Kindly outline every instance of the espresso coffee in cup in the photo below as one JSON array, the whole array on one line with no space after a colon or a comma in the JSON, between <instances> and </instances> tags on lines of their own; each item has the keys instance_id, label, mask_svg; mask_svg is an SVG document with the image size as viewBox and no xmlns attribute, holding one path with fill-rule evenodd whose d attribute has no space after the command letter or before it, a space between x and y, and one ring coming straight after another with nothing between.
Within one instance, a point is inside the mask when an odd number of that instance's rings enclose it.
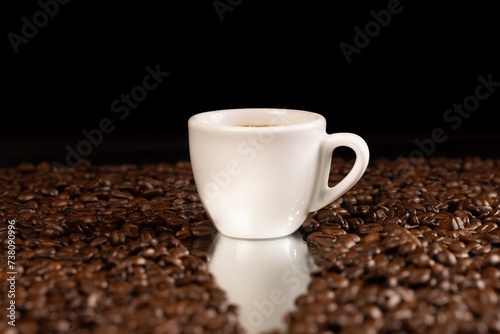
<instances>
[{"instance_id":1,"label":"espresso coffee in cup","mask_svg":"<svg viewBox=\"0 0 500 334\"><path fill-rule=\"evenodd\" d=\"M246 125L240 125L238 126L245 127L269 127L278 126L276 125L272 125L268 124L258 125L248 124L244 124Z\"/></svg>"}]
</instances>

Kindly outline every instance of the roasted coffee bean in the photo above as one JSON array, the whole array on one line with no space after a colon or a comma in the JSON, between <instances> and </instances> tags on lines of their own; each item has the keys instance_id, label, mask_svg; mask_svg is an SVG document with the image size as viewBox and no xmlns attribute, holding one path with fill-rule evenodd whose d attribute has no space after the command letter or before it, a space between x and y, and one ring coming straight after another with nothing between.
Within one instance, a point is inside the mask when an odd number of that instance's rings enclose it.
<instances>
[{"instance_id":1,"label":"roasted coffee bean","mask_svg":"<svg viewBox=\"0 0 500 334\"><path fill-rule=\"evenodd\" d=\"M80 252L83 258L83 260L87 261L91 259L98 254L99 250L97 247L91 246L90 247L86 247L83 249Z\"/></svg>"},{"instance_id":2,"label":"roasted coffee bean","mask_svg":"<svg viewBox=\"0 0 500 334\"><path fill-rule=\"evenodd\" d=\"M415 243L409 242L405 242L399 246L398 249L398 253L402 255L405 255L411 253L415 250L417 246Z\"/></svg>"},{"instance_id":3,"label":"roasted coffee bean","mask_svg":"<svg viewBox=\"0 0 500 334\"><path fill-rule=\"evenodd\" d=\"M108 238L104 236L101 236L96 238L91 241L90 240L89 246L94 247L96 247L105 243L108 241Z\"/></svg>"},{"instance_id":4,"label":"roasted coffee bean","mask_svg":"<svg viewBox=\"0 0 500 334\"><path fill-rule=\"evenodd\" d=\"M456 230L463 229L466 224L464 222L460 217L457 216L452 218L449 224L451 230Z\"/></svg>"},{"instance_id":5,"label":"roasted coffee bean","mask_svg":"<svg viewBox=\"0 0 500 334\"><path fill-rule=\"evenodd\" d=\"M419 267L428 267L432 264L431 259L429 255L421 251L420 252L416 252L409 255L408 260L412 263Z\"/></svg>"},{"instance_id":6,"label":"roasted coffee bean","mask_svg":"<svg viewBox=\"0 0 500 334\"><path fill-rule=\"evenodd\" d=\"M194 226L191 228L191 232L193 235L198 237L207 236L213 233L214 232L214 228L211 226Z\"/></svg>"},{"instance_id":7,"label":"roasted coffee bean","mask_svg":"<svg viewBox=\"0 0 500 334\"><path fill-rule=\"evenodd\" d=\"M180 230L176 232L175 235L178 239L182 239L191 238L192 234L193 233L189 230Z\"/></svg>"},{"instance_id":8,"label":"roasted coffee bean","mask_svg":"<svg viewBox=\"0 0 500 334\"><path fill-rule=\"evenodd\" d=\"M26 171L21 188L27 191L2 189L2 196L13 194L11 202L2 200L2 210L8 210L15 215L18 229L16 244L19 248L25 244L29 249L17 251L18 260L25 263L16 270L24 277L19 279L19 288L16 292L17 306L22 310L27 298L21 287L26 286L32 287L31 295L46 294L48 298L32 298L30 305L16 325L23 332L67 332L71 323L72 331L78 332L79 324L87 323L88 316L99 317L99 325L93 330L108 332L111 322L93 310L99 308L126 319L135 319L137 326L117 328L113 330L125 333L134 328L134 332L151 332L155 319L146 324L138 306L147 304L149 297L140 293L132 295L139 288L147 291L148 283L146 271L138 271L133 268L142 268L146 260L162 262L164 256L171 256L170 262L179 264L178 270L170 276L166 271L160 274L166 279L163 287L175 291L175 279L192 282L203 291L185 295L196 303L199 297L210 296L211 303L218 306L216 314L225 313L224 317L218 317L217 327L222 326L225 332L239 332L234 310L223 298L213 302L209 292L217 288L205 286L214 278L206 274L191 277L182 271L183 262L191 271L202 270L207 266L188 255L186 248L181 248L178 240L164 236L160 239L166 243L157 249L152 247L161 245L156 234L166 222L162 217L150 215L150 211L139 209L146 198L134 200L140 186L136 182L136 176L145 175L144 170L132 165L101 167L95 168L86 163L68 170L59 175L52 171L50 164L46 163L35 167L31 164L21 165L20 170ZM154 207L159 213L167 212L171 207L171 200L163 200L159 196L172 194L171 198L182 212L169 211L169 214L182 222L179 226L185 225L184 230L190 230L189 224L205 219L195 191L189 164L179 164L179 168L188 168L179 174L174 167L165 164L145 167L151 181L145 196L162 205ZM213 225L201 224L197 228L202 235L204 230L213 231ZM162 179L172 179L171 184L183 189L170 189ZM61 268L58 261L70 262L70 271ZM107 289L101 302L96 298L103 289ZM40 328L28 330L30 324L39 322ZM109 281L100 274L101 269L109 274ZM205 306L201 303L196 312L203 312ZM60 290L60 295L51 292L54 288ZM177 247L170 255L168 248ZM58 260L53 262L46 262L47 258ZM206 332L207 326L197 326ZM124 271L115 270L124 265ZM191 212L196 208L200 208L198 213ZM83 298L82 294L88 294L89 298ZM39 187L44 181L48 184ZM113 281L114 276L120 280ZM211 329L215 332L221 329Z\"/></svg>"},{"instance_id":9,"label":"roasted coffee bean","mask_svg":"<svg viewBox=\"0 0 500 334\"><path fill-rule=\"evenodd\" d=\"M142 266L146 264L146 259L141 256L137 255L133 255L126 258L122 261L120 263L119 267L122 268L134 266Z\"/></svg>"},{"instance_id":10,"label":"roasted coffee bean","mask_svg":"<svg viewBox=\"0 0 500 334\"><path fill-rule=\"evenodd\" d=\"M35 198L35 192L31 190L25 190L18 195L16 199L21 202L26 202L30 201Z\"/></svg>"},{"instance_id":11,"label":"roasted coffee bean","mask_svg":"<svg viewBox=\"0 0 500 334\"><path fill-rule=\"evenodd\" d=\"M40 258L49 258L54 257L55 253L56 255L56 250L54 247L46 246L42 246L33 250L34 254L33 257Z\"/></svg>"},{"instance_id":12,"label":"roasted coffee bean","mask_svg":"<svg viewBox=\"0 0 500 334\"><path fill-rule=\"evenodd\" d=\"M391 235L389 235L382 240L382 245L384 249L389 250L394 249L399 247L407 241L398 236L394 234Z\"/></svg>"},{"instance_id":13,"label":"roasted coffee bean","mask_svg":"<svg viewBox=\"0 0 500 334\"><path fill-rule=\"evenodd\" d=\"M151 198L155 197L160 196L163 194L163 190L160 188L151 188L143 191L142 196L145 198Z\"/></svg>"},{"instance_id":14,"label":"roasted coffee bean","mask_svg":"<svg viewBox=\"0 0 500 334\"><path fill-rule=\"evenodd\" d=\"M139 229L137 225L132 223L126 223L121 226L121 231L128 237L133 238L137 238L139 235Z\"/></svg>"},{"instance_id":15,"label":"roasted coffee bean","mask_svg":"<svg viewBox=\"0 0 500 334\"><path fill-rule=\"evenodd\" d=\"M416 168L410 165L407 169L413 172L406 174L409 179L419 177L413 183L427 183L428 187L422 186L405 188L403 183L395 183L388 188L395 189L393 193L384 193L372 198L375 202L372 208L360 208L359 203L348 196L343 196L350 200L343 203L351 215L348 221L350 229L364 236L362 248L357 245L353 248L359 253L358 261L368 276L375 268L385 276L373 276L366 282L384 284L397 288L405 283L418 293L417 298L437 306L446 308L451 301L449 291L456 291L457 286L481 289L490 284L488 279L481 279L481 270L472 269L487 266L486 274L500 277L500 273L491 266L497 263L497 255L483 256L491 253L493 248L492 244L500 243L500 239L495 233L498 227L489 223L498 224L495 214L499 203L488 200L498 197L498 191L491 191L489 196L485 196L477 182L468 183L467 176L457 178L455 173L461 169L461 160L430 160L422 159L420 167ZM351 255L345 258L323 255L318 259L325 270L334 270L351 279L359 276L347 266L353 262ZM407 330L431 328L433 322L424 315L437 316L431 309L425 309L420 318L413 319L406 326ZM392 217L400 218L402 227L415 226L408 234L391 226L381 226L380 220L386 220ZM402 327L392 327L397 323L391 313L391 321L383 321L373 328L397 331L402 331ZM406 201L391 200L388 211L378 208L376 201L387 206L388 198L395 194ZM377 254L376 252L387 253L375 256L372 266L370 261L361 261L362 254ZM406 311L398 310L398 314L407 314L407 320L415 313L412 308L408 308L409 302L405 302ZM378 217L369 216L368 221L358 222L353 216L367 217L370 210ZM345 292L334 298L337 302L348 303ZM357 304L370 299L366 296L358 296ZM407 301L415 302L415 295L406 294ZM349 326L340 326L339 331L348 332ZM472 322L474 318L464 316L462 321ZM437 284L443 289L424 289ZM394 276L387 274L394 269L398 274ZM310 305L306 303L299 308L306 310ZM314 238L320 236L304 229ZM468 199L470 193L482 193L479 196L475 195ZM322 248L330 255L331 247ZM483 166L476 160L473 166L479 166ZM290 324L301 322L298 318ZM440 175L428 175L431 171ZM398 247L395 254L395 246L404 241ZM399 253L404 259L400 257L392 258ZM443 163L453 169L444 168ZM429 169L427 163L435 167ZM432 196L432 201L425 196ZM491 163L487 168L493 168ZM314 291L310 285L309 291ZM470 183L470 190L466 189Z\"/></svg>"},{"instance_id":16,"label":"roasted coffee bean","mask_svg":"<svg viewBox=\"0 0 500 334\"><path fill-rule=\"evenodd\" d=\"M155 257L156 253L155 249L153 248L147 248L142 250L137 254L145 258L151 258Z\"/></svg>"},{"instance_id":17,"label":"roasted coffee bean","mask_svg":"<svg viewBox=\"0 0 500 334\"><path fill-rule=\"evenodd\" d=\"M363 238L363 243L366 247L367 246L372 243L378 243L380 240L380 233L371 233L367 235Z\"/></svg>"},{"instance_id":18,"label":"roasted coffee bean","mask_svg":"<svg viewBox=\"0 0 500 334\"><path fill-rule=\"evenodd\" d=\"M485 223L480 226L478 226L476 230L480 232L490 232L495 230L498 229L498 225L496 222L492 222L492 219L488 220L488 223L487 220L486 222L487 218L484 219ZM500 219L500 217L487 217L490 218L496 218ZM497 221L497 219L493 219L496 221Z\"/></svg>"},{"instance_id":19,"label":"roasted coffee bean","mask_svg":"<svg viewBox=\"0 0 500 334\"><path fill-rule=\"evenodd\" d=\"M438 253L435 257L437 261L441 262L443 264L450 266L456 264L457 260L455 255L447 249L444 249Z\"/></svg>"},{"instance_id":20,"label":"roasted coffee bean","mask_svg":"<svg viewBox=\"0 0 500 334\"><path fill-rule=\"evenodd\" d=\"M307 242L316 246L323 248L328 248L333 247L336 245L337 237L332 235L324 234L324 232L312 232L307 238Z\"/></svg>"},{"instance_id":21,"label":"roasted coffee bean","mask_svg":"<svg viewBox=\"0 0 500 334\"><path fill-rule=\"evenodd\" d=\"M131 200L135 197L128 191L124 191L114 190L109 194L113 197L119 199L124 199ZM129 203L127 202L126 202L124 203Z\"/></svg>"},{"instance_id":22,"label":"roasted coffee bean","mask_svg":"<svg viewBox=\"0 0 500 334\"><path fill-rule=\"evenodd\" d=\"M71 201L68 199L63 198L59 198L51 201L51 205L54 207L63 207L67 206L71 204Z\"/></svg>"},{"instance_id":23,"label":"roasted coffee bean","mask_svg":"<svg viewBox=\"0 0 500 334\"><path fill-rule=\"evenodd\" d=\"M411 285L422 285L426 284L430 281L432 273L430 269L426 268L419 268L411 271L410 272L408 278L408 283Z\"/></svg>"},{"instance_id":24,"label":"roasted coffee bean","mask_svg":"<svg viewBox=\"0 0 500 334\"><path fill-rule=\"evenodd\" d=\"M348 218L347 221L350 228L354 230L357 230L365 224L363 223L365 223L363 219L358 217L351 217L353 218Z\"/></svg>"},{"instance_id":25,"label":"roasted coffee bean","mask_svg":"<svg viewBox=\"0 0 500 334\"><path fill-rule=\"evenodd\" d=\"M315 231L319 229L320 225L315 219L311 217L307 217L302 225L302 228L305 232L310 233Z\"/></svg>"},{"instance_id":26,"label":"roasted coffee bean","mask_svg":"<svg viewBox=\"0 0 500 334\"><path fill-rule=\"evenodd\" d=\"M356 243L360 241L361 239L358 235L354 234L338 234L337 237L337 242L341 245L346 247L349 248L353 247Z\"/></svg>"},{"instance_id":27,"label":"roasted coffee bean","mask_svg":"<svg viewBox=\"0 0 500 334\"><path fill-rule=\"evenodd\" d=\"M19 165L15 170L0 169L0 217L16 220L16 268L20 274L16 282L16 308L23 316L15 321L20 332L92 331L96 333L213 332L240 333L242 329L236 319L236 309L206 270L206 257L182 246L199 247L202 240L209 239L216 230L207 217L197 195L189 163L103 166L93 166L86 160L79 165L66 170L55 171L49 163ZM385 159L373 160L360 181L341 198L309 216L300 229L318 267L305 293L297 300L296 309L287 316L287 327L281 332L363 332L368 333L411 332L498 332L499 281L500 209L500 164L498 160L430 158L398 159L392 161ZM330 181L341 181L354 162L333 158ZM3 247L7 246L6 221L0 221L0 233Z\"/></svg>"},{"instance_id":28,"label":"roasted coffee bean","mask_svg":"<svg viewBox=\"0 0 500 334\"><path fill-rule=\"evenodd\" d=\"M55 188L51 186L49 186L43 185L45 186L41 186L39 192L40 190L40 193L46 196L57 196L59 193L59 191Z\"/></svg>"},{"instance_id":29,"label":"roasted coffee bean","mask_svg":"<svg viewBox=\"0 0 500 334\"><path fill-rule=\"evenodd\" d=\"M127 235L121 230L114 230L110 235L110 240L112 245L117 246L125 243Z\"/></svg>"},{"instance_id":30,"label":"roasted coffee bean","mask_svg":"<svg viewBox=\"0 0 500 334\"><path fill-rule=\"evenodd\" d=\"M80 195L78 199L80 199L78 200L84 203L95 202L96 202L99 200L97 196L91 193L84 193Z\"/></svg>"}]
</instances>

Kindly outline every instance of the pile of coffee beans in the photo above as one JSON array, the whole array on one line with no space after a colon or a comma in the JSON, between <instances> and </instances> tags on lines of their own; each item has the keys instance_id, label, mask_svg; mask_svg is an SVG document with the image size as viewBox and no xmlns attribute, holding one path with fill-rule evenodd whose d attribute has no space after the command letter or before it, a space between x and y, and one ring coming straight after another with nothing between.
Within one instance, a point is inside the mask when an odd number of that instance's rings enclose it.
<instances>
[{"instance_id":1,"label":"pile of coffee beans","mask_svg":"<svg viewBox=\"0 0 500 334\"><path fill-rule=\"evenodd\" d=\"M199 201L189 162L137 165L133 164L94 166L84 160L80 165L66 170L51 167L46 161L39 164L24 163L14 168L0 169L0 257L2 261L0 288L8 290L6 261L8 244L9 221L15 221L16 263L16 328L9 326L4 318L0 323L0 333L244 333L237 320L237 306L233 305L207 268L209 257L205 252L216 232ZM324 208L309 215L300 230L319 269L311 274L308 291L296 299L296 309L286 316L287 333L500 333L500 160L434 158L415 160L400 158L395 160L379 159L372 161L363 177L348 193ZM330 177L331 186L341 180L353 165L353 160L333 159ZM9 300L5 292L0 297L0 308L6 310Z\"/></svg>"},{"instance_id":2,"label":"pile of coffee beans","mask_svg":"<svg viewBox=\"0 0 500 334\"><path fill-rule=\"evenodd\" d=\"M373 162L359 183L343 197L308 217L301 228L319 269L314 272L307 292L296 300L297 310L287 316L290 333L500 333L500 160L430 158L410 163L407 159L387 160L380 159ZM352 166L352 161L336 160L332 164L331 183L336 183Z\"/></svg>"},{"instance_id":3,"label":"pile of coffee beans","mask_svg":"<svg viewBox=\"0 0 500 334\"><path fill-rule=\"evenodd\" d=\"M93 166L84 161L81 165L67 170L54 169L46 162L35 165L25 162L16 168L0 169L0 231L2 268L0 281L2 318L0 333L87 333L91 334L134 333L242 333L237 320L236 306L232 305L207 268L207 254L199 250L208 244L215 230L205 214L195 188L189 163L144 165ZM8 221L15 221L15 268L16 272L15 293L16 320L14 328L7 324L6 308L10 300L8 294L7 267Z\"/></svg>"}]
</instances>

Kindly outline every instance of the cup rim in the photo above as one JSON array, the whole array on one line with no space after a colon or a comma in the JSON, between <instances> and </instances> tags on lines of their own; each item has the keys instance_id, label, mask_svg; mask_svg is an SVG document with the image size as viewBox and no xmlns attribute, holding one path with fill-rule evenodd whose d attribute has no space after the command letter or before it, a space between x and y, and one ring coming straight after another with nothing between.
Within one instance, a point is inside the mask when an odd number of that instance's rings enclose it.
<instances>
[{"instance_id":1,"label":"cup rim","mask_svg":"<svg viewBox=\"0 0 500 334\"><path fill-rule=\"evenodd\" d=\"M225 109L215 110L198 113L190 117L188 121L188 127L200 127L230 131L245 132L250 132L261 131L264 129L271 129L274 131L288 131L304 129L308 129L321 126L323 124L327 125L325 118L320 114L308 111L296 109L266 108L236 108L232 109ZM219 123L214 116L218 114L237 113L248 113L250 112L256 112L270 114L277 117L292 114L304 120L296 123L282 124L277 124L274 126L245 126L237 124L231 124L223 123L223 119L225 116L220 117Z\"/></svg>"}]
</instances>

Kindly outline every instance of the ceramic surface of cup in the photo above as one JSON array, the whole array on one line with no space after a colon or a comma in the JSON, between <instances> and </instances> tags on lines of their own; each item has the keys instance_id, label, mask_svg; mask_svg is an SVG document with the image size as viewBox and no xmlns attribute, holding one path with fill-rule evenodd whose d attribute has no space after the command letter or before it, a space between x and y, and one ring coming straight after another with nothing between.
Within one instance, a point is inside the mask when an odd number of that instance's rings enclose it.
<instances>
[{"instance_id":1,"label":"ceramic surface of cup","mask_svg":"<svg viewBox=\"0 0 500 334\"><path fill-rule=\"evenodd\" d=\"M366 168L368 161L368 149L365 142L358 136L351 134L326 135L326 120L319 114L299 110L277 109L234 109L202 113L192 116L188 122L190 154L194 177L201 200L210 218L220 232L228 236L243 238L270 238L289 235L298 229L309 212L320 208L340 196L357 182ZM338 146L349 146L355 151L357 158L355 165L347 177L333 188L328 188L327 183L332 150Z\"/></svg>"}]
</instances>

